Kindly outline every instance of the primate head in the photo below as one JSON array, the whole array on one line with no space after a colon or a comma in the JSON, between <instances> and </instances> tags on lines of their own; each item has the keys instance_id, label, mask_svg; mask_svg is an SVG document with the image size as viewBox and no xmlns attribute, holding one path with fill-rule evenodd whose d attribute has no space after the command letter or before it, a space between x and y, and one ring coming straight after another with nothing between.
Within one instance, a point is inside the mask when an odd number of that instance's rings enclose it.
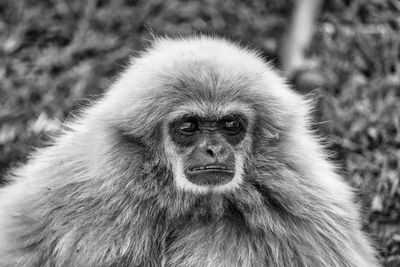
<instances>
[{"instance_id":1,"label":"primate head","mask_svg":"<svg viewBox=\"0 0 400 267\"><path fill-rule=\"evenodd\" d=\"M290 130L285 134L286 128L294 128L304 122L303 113L307 112L304 102L300 97L289 91L284 83L274 71L255 52L245 49L239 48L231 43L206 37L181 40L160 39L154 42L153 46L139 57L132 60L132 64L112 89L100 109L111 122L118 122L117 128L141 146L150 158L155 158L158 165L165 165L172 174L175 188L179 190L201 193L230 191L243 184L244 176L257 166L257 154L262 155L261 167L265 165L265 161L279 155L277 146L281 137L290 135Z\"/></svg>"}]
</instances>

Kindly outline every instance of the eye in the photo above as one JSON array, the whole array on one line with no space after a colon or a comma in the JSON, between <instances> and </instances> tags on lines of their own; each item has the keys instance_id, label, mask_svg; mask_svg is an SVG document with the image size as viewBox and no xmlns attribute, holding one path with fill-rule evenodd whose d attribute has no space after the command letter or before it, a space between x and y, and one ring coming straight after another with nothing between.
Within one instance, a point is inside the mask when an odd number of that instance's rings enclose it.
<instances>
[{"instance_id":1,"label":"eye","mask_svg":"<svg viewBox=\"0 0 400 267\"><path fill-rule=\"evenodd\" d=\"M241 129L241 125L239 121L235 120L227 120L229 121L225 121L223 125L223 129L232 133L236 133L240 131Z\"/></svg>"},{"instance_id":2,"label":"eye","mask_svg":"<svg viewBox=\"0 0 400 267\"><path fill-rule=\"evenodd\" d=\"M191 134L198 130L198 124L196 120L192 119L184 121L179 125L179 131L182 133L187 134Z\"/></svg>"}]
</instances>

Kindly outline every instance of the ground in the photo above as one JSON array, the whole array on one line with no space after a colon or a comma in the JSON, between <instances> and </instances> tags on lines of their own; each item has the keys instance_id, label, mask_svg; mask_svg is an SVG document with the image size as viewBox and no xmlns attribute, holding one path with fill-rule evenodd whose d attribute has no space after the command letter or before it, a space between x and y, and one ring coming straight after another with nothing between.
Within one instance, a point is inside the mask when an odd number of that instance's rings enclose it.
<instances>
[{"instance_id":1,"label":"ground","mask_svg":"<svg viewBox=\"0 0 400 267\"><path fill-rule=\"evenodd\" d=\"M128 57L143 48L154 35L182 35L195 32L211 33L227 37L259 49L265 57L279 67L278 51L283 34L287 28L293 1L234 0L228 1L205 0L199 1L169 0L130 1L126 0L60 0L56 1L44 0L0 0L0 176L4 175L9 169L26 160L28 153L35 147L43 146L49 135L57 131L65 118L103 93L127 61ZM308 54L311 64L311 69L302 73L292 80L294 86L311 93L317 101L315 129L329 138L328 148L333 152L332 159L337 163L342 173L355 188L363 209L365 229L377 243L384 266L400 266L400 34L400 2L396 0L333 0L325 2L316 25L317 30Z\"/></svg>"}]
</instances>

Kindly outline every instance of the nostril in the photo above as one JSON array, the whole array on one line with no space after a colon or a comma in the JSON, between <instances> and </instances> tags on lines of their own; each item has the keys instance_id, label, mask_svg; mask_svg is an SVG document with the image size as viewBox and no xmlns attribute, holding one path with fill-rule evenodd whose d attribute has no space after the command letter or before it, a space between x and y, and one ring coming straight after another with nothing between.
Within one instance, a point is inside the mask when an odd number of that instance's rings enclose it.
<instances>
[{"instance_id":1,"label":"nostril","mask_svg":"<svg viewBox=\"0 0 400 267\"><path fill-rule=\"evenodd\" d=\"M214 158L214 157L218 157L222 155L223 153L223 147L220 145L210 145L206 147L205 151L207 155Z\"/></svg>"},{"instance_id":2,"label":"nostril","mask_svg":"<svg viewBox=\"0 0 400 267\"><path fill-rule=\"evenodd\" d=\"M206 152L209 156L214 157L215 156L215 152L211 149L210 148L206 150Z\"/></svg>"}]
</instances>

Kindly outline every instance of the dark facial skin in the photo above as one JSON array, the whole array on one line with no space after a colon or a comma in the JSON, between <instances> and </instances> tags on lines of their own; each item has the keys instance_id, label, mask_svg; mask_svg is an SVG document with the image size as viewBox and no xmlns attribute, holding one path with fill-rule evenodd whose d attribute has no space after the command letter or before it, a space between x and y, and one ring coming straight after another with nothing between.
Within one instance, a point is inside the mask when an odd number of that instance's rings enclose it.
<instances>
[{"instance_id":1,"label":"dark facial skin","mask_svg":"<svg viewBox=\"0 0 400 267\"><path fill-rule=\"evenodd\" d=\"M240 144L244 137L246 132L247 121L243 115L239 114L232 114L219 119L202 118L202 117L189 115L181 117L173 121L170 125L170 135L173 142L178 148L179 153L183 154L184 172L188 180L197 185L203 185L213 186L225 184L232 180L235 174L235 148Z\"/></svg>"}]
</instances>

